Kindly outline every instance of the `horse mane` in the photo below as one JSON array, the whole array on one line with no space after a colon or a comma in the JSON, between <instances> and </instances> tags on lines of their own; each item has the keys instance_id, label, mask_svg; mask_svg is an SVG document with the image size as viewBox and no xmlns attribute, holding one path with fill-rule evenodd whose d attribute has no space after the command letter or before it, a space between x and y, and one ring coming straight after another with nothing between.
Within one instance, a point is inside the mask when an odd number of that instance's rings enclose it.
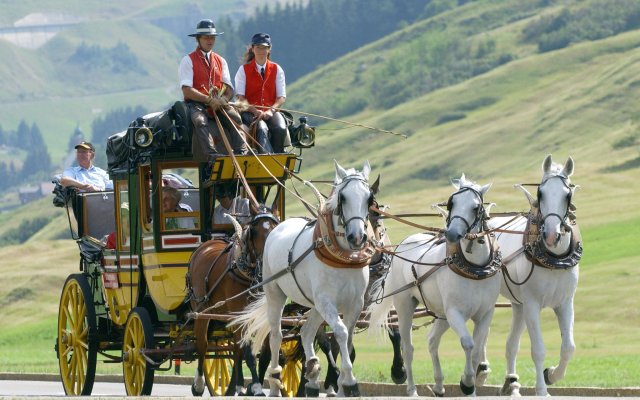
<instances>
[{"instance_id":1,"label":"horse mane","mask_svg":"<svg viewBox=\"0 0 640 400\"><path fill-rule=\"evenodd\" d=\"M336 209L338 205L338 194L344 183L348 180L346 178L350 177L354 175L359 175L362 179L367 180L365 176L360 172L353 168L346 169L347 174L344 180L337 178L333 185L333 189L330 195L325 204L328 210L332 211Z\"/></svg>"},{"instance_id":2,"label":"horse mane","mask_svg":"<svg viewBox=\"0 0 640 400\"><path fill-rule=\"evenodd\" d=\"M456 179L452 180L452 185L458 190L465 187L469 187L477 191L481 190L481 186L477 183L467 179L464 173L463 173L459 179Z\"/></svg>"},{"instance_id":3,"label":"horse mane","mask_svg":"<svg viewBox=\"0 0 640 400\"><path fill-rule=\"evenodd\" d=\"M551 177L558 176L562 176L562 177L567 179L567 182L569 182L569 176L567 176L564 172L564 166L561 164L554 162L552 162L551 167L550 165L549 171L543 174L542 181L544 181Z\"/></svg>"}]
</instances>

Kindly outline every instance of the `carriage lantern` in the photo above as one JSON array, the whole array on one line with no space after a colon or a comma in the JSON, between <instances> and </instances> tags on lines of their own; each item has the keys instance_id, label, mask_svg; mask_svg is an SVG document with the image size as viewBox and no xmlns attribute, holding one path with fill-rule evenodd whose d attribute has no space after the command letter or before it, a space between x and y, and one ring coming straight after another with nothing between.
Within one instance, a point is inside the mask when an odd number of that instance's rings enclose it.
<instances>
[{"instance_id":1,"label":"carriage lantern","mask_svg":"<svg viewBox=\"0 0 640 400\"><path fill-rule=\"evenodd\" d=\"M315 127L307 125L307 118L303 116L299 118L300 124L296 127L292 129L292 145L297 148L309 148L314 146L315 142Z\"/></svg>"}]
</instances>

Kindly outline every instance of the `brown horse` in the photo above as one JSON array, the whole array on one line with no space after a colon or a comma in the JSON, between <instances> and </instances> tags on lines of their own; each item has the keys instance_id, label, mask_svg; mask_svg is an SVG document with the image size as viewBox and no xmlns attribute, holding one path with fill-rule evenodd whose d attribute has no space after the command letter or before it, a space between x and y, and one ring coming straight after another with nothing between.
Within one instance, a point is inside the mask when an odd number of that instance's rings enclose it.
<instances>
[{"instance_id":1,"label":"brown horse","mask_svg":"<svg viewBox=\"0 0 640 400\"><path fill-rule=\"evenodd\" d=\"M252 207L252 220L242 229L234 219L236 234L231 238L215 238L204 243L192 254L187 279L191 293L190 304L193 311L202 311L222 301L222 305L211 312L219 314L228 314L241 311L248 305L250 297L249 293L230 299L243 292L258 280L261 268L262 254L267 236L279 221L271 212L265 211L259 212ZM225 395L234 395L243 384L242 373L242 363L243 353L248 356L247 363L252 375L252 390L261 394L261 387L255 367L255 360L249 351L244 351L240 345L240 332L234 332L233 339L234 374ZM202 395L204 391L203 369L209 342L209 318L195 318L194 331L196 338L196 350L198 354L198 364L192 392L196 396Z\"/></svg>"}]
</instances>

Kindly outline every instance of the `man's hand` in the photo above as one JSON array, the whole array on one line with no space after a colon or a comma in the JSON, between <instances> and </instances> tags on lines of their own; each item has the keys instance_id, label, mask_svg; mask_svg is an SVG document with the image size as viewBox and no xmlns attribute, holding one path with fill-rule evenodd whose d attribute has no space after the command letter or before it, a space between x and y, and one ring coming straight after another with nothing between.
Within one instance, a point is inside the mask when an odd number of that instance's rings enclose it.
<instances>
[{"instance_id":1,"label":"man's hand","mask_svg":"<svg viewBox=\"0 0 640 400\"><path fill-rule=\"evenodd\" d=\"M212 97L208 97L206 105L211 108L214 112L226 105L227 103L226 99L225 99L221 97L214 96Z\"/></svg>"}]
</instances>

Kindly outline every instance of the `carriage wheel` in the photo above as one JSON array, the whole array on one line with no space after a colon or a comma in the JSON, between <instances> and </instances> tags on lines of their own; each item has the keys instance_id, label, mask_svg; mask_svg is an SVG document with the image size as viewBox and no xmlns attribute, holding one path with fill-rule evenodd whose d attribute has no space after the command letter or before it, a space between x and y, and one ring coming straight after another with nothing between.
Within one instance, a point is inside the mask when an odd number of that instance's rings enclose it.
<instances>
[{"instance_id":1,"label":"carriage wheel","mask_svg":"<svg viewBox=\"0 0 640 400\"><path fill-rule=\"evenodd\" d=\"M149 314L145 308L139 307L135 307L130 313L127 319L123 342L122 358L123 366L123 373L126 392L128 396L139 396L150 395L152 390L154 375L154 368L152 364L144 355L142 351L146 349L154 349L154 343L153 326Z\"/></svg>"},{"instance_id":2,"label":"carriage wheel","mask_svg":"<svg viewBox=\"0 0 640 400\"><path fill-rule=\"evenodd\" d=\"M63 288L60 300L58 319L58 334L56 346L62 383L66 395L91 395L95 377L97 353L97 342L96 333L97 329L94 305L90 286L85 276L80 274L73 274L68 277Z\"/></svg>"},{"instance_id":3,"label":"carriage wheel","mask_svg":"<svg viewBox=\"0 0 640 400\"><path fill-rule=\"evenodd\" d=\"M224 396L231 381L231 375L233 371L234 362L233 359L233 352L230 350L220 350L212 352L213 358L205 358L204 369L204 374L206 383L211 396ZM232 342L228 339L221 339L214 342L214 346L231 346Z\"/></svg>"},{"instance_id":4,"label":"carriage wheel","mask_svg":"<svg viewBox=\"0 0 640 400\"><path fill-rule=\"evenodd\" d=\"M285 362L281 374L281 380L284 387L281 391L283 397L295 397L301 381L302 367L301 359L292 359L296 349L299 340L289 340L282 343L281 348L281 352L285 360Z\"/></svg>"}]
</instances>

